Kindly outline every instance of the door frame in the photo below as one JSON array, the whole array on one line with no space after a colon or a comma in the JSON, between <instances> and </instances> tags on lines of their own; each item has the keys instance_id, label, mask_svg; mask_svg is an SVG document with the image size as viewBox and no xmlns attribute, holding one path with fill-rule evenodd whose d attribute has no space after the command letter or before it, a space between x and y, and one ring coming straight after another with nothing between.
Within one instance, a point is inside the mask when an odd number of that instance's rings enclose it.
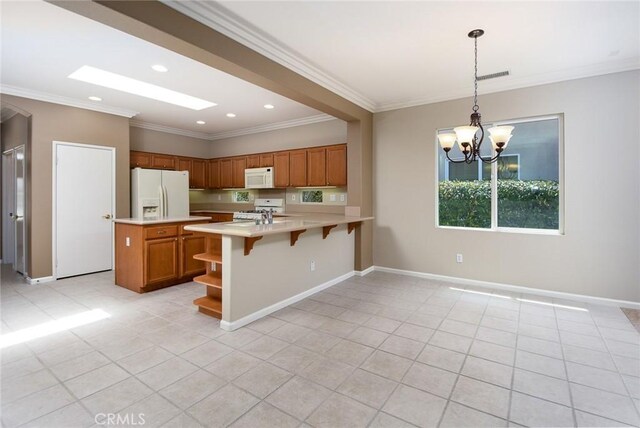
<instances>
[{"instance_id":1,"label":"door frame","mask_svg":"<svg viewBox=\"0 0 640 428\"><path fill-rule=\"evenodd\" d=\"M13 226L13 241L11 246L12 256L11 260L12 268L15 270L17 251L17 237L15 233L15 222L12 222L5 214L5 201L12 200L14 218L15 216L15 207L17 202L17 198L15 170L15 153L18 148L25 149L25 145L20 145L6 150L2 152L2 180L3 186L1 206L2 206L1 222L2 232L2 263L7 263L8 258L4 251L7 238L6 232ZM12 164L8 172L5 163L5 157L8 158L8 163ZM9 177L9 181L4 179ZM23 239L26 239L26 233Z\"/></svg>"},{"instance_id":2,"label":"door frame","mask_svg":"<svg viewBox=\"0 0 640 428\"><path fill-rule=\"evenodd\" d=\"M58 141L54 140L52 143L52 275L54 280L57 280L57 191L57 150L58 146L67 146L96 149L103 150L111 151L112 175L112 192L111 211L112 219L115 218L116 198L116 147ZM112 259L111 263L113 271L115 265L114 224L112 220L111 225Z\"/></svg>"}]
</instances>

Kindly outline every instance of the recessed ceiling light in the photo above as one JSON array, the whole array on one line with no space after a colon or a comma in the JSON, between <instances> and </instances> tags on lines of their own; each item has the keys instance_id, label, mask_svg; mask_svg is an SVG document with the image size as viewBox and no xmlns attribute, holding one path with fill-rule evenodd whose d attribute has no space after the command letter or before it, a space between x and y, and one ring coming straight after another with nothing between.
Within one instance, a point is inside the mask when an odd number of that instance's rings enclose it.
<instances>
[{"instance_id":1,"label":"recessed ceiling light","mask_svg":"<svg viewBox=\"0 0 640 428\"><path fill-rule=\"evenodd\" d=\"M88 98L93 101L102 101L102 98L95 96L89 96Z\"/></svg>"},{"instance_id":2,"label":"recessed ceiling light","mask_svg":"<svg viewBox=\"0 0 640 428\"><path fill-rule=\"evenodd\" d=\"M158 86L113 73L85 65L80 68L68 76L69 78L128 93L176 105L195 110L200 110L218 105L217 104L198 98Z\"/></svg>"},{"instance_id":3,"label":"recessed ceiling light","mask_svg":"<svg viewBox=\"0 0 640 428\"><path fill-rule=\"evenodd\" d=\"M265 104L264 107L266 109L274 109L274 106L270 104Z\"/></svg>"},{"instance_id":4,"label":"recessed ceiling light","mask_svg":"<svg viewBox=\"0 0 640 428\"><path fill-rule=\"evenodd\" d=\"M154 64L156 65L152 65L151 67L154 71L163 73L168 71L168 68L160 64Z\"/></svg>"},{"instance_id":5,"label":"recessed ceiling light","mask_svg":"<svg viewBox=\"0 0 640 428\"><path fill-rule=\"evenodd\" d=\"M232 118L236 117L236 114L232 113L227 113L226 116L230 118Z\"/></svg>"},{"instance_id":6,"label":"recessed ceiling light","mask_svg":"<svg viewBox=\"0 0 640 428\"><path fill-rule=\"evenodd\" d=\"M200 125L203 125L207 122L200 120L196 121L196 123Z\"/></svg>"}]
</instances>

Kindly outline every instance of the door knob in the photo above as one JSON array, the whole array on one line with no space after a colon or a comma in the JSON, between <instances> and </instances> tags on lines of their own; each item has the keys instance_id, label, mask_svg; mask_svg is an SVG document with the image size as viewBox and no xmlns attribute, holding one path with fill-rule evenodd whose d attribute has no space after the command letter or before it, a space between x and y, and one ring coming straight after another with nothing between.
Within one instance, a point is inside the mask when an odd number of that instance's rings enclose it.
<instances>
[{"instance_id":1,"label":"door knob","mask_svg":"<svg viewBox=\"0 0 640 428\"><path fill-rule=\"evenodd\" d=\"M112 218L111 214L108 214L101 216L105 219L110 219Z\"/></svg>"}]
</instances>

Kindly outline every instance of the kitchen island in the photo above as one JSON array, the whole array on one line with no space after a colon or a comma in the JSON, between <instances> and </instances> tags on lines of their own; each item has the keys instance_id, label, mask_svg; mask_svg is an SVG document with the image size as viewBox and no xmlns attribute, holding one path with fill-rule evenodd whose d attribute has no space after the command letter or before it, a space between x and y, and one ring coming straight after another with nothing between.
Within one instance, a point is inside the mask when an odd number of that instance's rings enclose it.
<instances>
[{"instance_id":1,"label":"kitchen island","mask_svg":"<svg viewBox=\"0 0 640 428\"><path fill-rule=\"evenodd\" d=\"M206 262L206 273L193 279L206 286L207 295L193 301L203 313L221 318L221 329L234 330L339 282L354 274L355 230L365 221L371 221L373 217L361 217L326 214L301 214L273 219L273 224L257 224L250 222L187 225L184 229L205 238L205 252L194 257Z\"/></svg>"},{"instance_id":2,"label":"kitchen island","mask_svg":"<svg viewBox=\"0 0 640 428\"><path fill-rule=\"evenodd\" d=\"M115 283L138 293L142 293L189 281L195 276L206 273L204 262L196 260L193 256L204 251L204 238L184 229L186 225L196 223L207 223L211 221L211 217L201 216L143 219L135 218L114 219L115 227Z\"/></svg>"}]
</instances>

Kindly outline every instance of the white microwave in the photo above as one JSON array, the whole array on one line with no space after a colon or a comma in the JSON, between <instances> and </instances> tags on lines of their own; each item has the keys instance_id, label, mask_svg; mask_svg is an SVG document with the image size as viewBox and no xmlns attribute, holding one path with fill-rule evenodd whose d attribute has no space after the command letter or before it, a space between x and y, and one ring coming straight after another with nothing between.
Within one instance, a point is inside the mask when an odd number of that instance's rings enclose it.
<instances>
[{"instance_id":1,"label":"white microwave","mask_svg":"<svg viewBox=\"0 0 640 428\"><path fill-rule=\"evenodd\" d=\"M253 168L245 169L245 188L250 189L266 189L274 187L274 167L265 167L263 168Z\"/></svg>"}]
</instances>

